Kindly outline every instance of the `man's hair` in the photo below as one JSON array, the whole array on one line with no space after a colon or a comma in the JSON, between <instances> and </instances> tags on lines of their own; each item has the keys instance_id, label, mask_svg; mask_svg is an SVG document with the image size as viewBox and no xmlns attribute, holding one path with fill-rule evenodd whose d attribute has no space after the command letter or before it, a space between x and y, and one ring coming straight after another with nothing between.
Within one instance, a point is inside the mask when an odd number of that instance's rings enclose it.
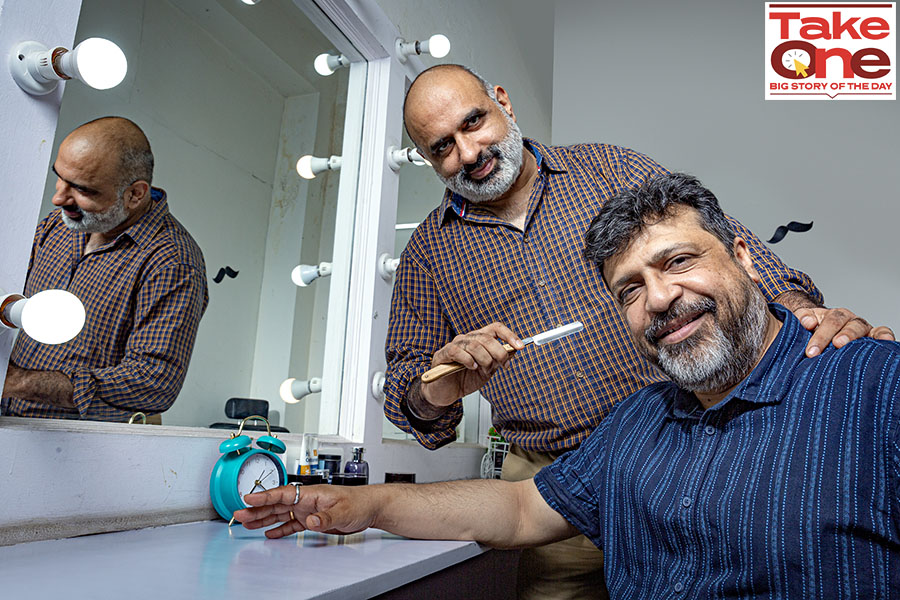
<instances>
[{"instance_id":1,"label":"man's hair","mask_svg":"<svg viewBox=\"0 0 900 600\"><path fill-rule=\"evenodd\" d=\"M426 69L419 73L410 85L405 94L402 109L402 113L404 128L412 140L406 121L406 108L409 95L416 83L421 78L427 74L435 74L444 71L449 71L454 70L466 72L475 79L482 87L487 95L492 101L497 102L494 86L472 69L463 65L455 64L439 64Z\"/></svg>"},{"instance_id":2,"label":"man's hair","mask_svg":"<svg viewBox=\"0 0 900 600\"><path fill-rule=\"evenodd\" d=\"M117 151L119 159L118 170L119 181L117 187L120 196L126 188L137 181L142 180L152 185L152 180L154 165L154 159L148 139L139 126L132 121L123 117L108 116L96 119L84 124L80 128L99 129L104 142Z\"/></svg>"},{"instance_id":3,"label":"man's hair","mask_svg":"<svg viewBox=\"0 0 900 600\"><path fill-rule=\"evenodd\" d=\"M668 217L681 205L696 209L702 227L721 241L729 253L733 256L734 231L720 207L715 195L696 178L685 173L657 174L645 180L642 184L620 192L605 203L599 214L594 218L585 235L584 258L597 264L602 274L604 262L627 248L629 244L646 226L654 224Z\"/></svg>"}]
</instances>

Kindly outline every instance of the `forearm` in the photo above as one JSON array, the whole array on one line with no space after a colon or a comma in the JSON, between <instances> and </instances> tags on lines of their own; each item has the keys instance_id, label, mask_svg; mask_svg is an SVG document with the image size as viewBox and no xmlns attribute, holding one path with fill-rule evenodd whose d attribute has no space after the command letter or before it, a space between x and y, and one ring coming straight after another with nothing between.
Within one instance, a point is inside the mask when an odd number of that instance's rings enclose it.
<instances>
[{"instance_id":1,"label":"forearm","mask_svg":"<svg viewBox=\"0 0 900 600\"><path fill-rule=\"evenodd\" d=\"M3 397L13 397L54 406L61 408L71 409L75 407L73 399L74 387L70 379L60 371L22 369L10 363L3 389Z\"/></svg>"},{"instance_id":2,"label":"forearm","mask_svg":"<svg viewBox=\"0 0 900 600\"><path fill-rule=\"evenodd\" d=\"M510 548L535 546L570 537L578 532L545 503L531 480L512 482L496 480L470 480L430 484L408 485L389 484L370 487L372 505L377 507L372 526L408 537L423 539L473 540L495 547Z\"/></svg>"},{"instance_id":3,"label":"forearm","mask_svg":"<svg viewBox=\"0 0 900 600\"><path fill-rule=\"evenodd\" d=\"M780 294L774 298L774 302L781 304L793 312L801 308L813 308L822 307L823 305L816 302L810 295L805 292L797 290L792 290Z\"/></svg>"},{"instance_id":4,"label":"forearm","mask_svg":"<svg viewBox=\"0 0 900 600\"><path fill-rule=\"evenodd\" d=\"M421 378L416 378L409 385L406 396L406 401L408 406L416 417L423 420L434 420L439 418L449 410L450 405L444 406L437 406L430 403L423 392Z\"/></svg>"}]
</instances>

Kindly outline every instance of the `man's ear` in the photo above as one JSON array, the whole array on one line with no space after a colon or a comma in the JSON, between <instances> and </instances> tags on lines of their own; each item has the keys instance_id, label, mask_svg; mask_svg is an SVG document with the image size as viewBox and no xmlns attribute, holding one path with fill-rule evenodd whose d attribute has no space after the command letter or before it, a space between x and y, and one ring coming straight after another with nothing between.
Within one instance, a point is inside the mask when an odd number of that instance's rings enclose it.
<instances>
[{"instance_id":1,"label":"man's ear","mask_svg":"<svg viewBox=\"0 0 900 600\"><path fill-rule=\"evenodd\" d=\"M733 244L733 250L735 259L744 269L753 281L758 284L761 282L761 278L754 264L748 247L745 241L739 237L735 237Z\"/></svg>"},{"instance_id":2,"label":"man's ear","mask_svg":"<svg viewBox=\"0 0 900 600\"><path fill-rule=\"evenodd\" d=\"M149 200L150 192L150 186L145 180L138 180L126 189L124 197L127 209L133 210L143 205L145 201Z\"/></svg>"},{"instance_id":3,"label":"man's ear","mask_svg":"<svg viewBox=\"0 0 900 600\"><path fill-rule=\"evenodd\" d=\"M497 101L501 106L510 116L516 122L516 118L508 95L503 87L496 85L494 89Z\"/></svg>"}]
</instances>

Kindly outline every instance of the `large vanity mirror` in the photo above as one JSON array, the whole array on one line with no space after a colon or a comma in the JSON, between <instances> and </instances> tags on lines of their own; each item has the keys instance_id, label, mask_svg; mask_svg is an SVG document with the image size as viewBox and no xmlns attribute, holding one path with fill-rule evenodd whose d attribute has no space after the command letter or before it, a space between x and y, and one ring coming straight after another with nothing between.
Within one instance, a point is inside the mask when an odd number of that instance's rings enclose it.
<instances>
[{"instance_id":1,"label":"large vanity mirror","mask_svg":"<svg viewBox=\"0 0 900 600\"><path fill-rule=\"evenodd\" d=\"M203 252L208 274L209 305L201 321L187 376L176 403L161 416L162 424L199 427L227 421L224 405L230 397L268 400L270 422L293 432L336 433L352 238L356 176L366 64L346 41L322 34L306 14L317 9L311 1L269 0L250 6L239 0L83 0L75 42L94 36L110 38L123 48L129 62L128 76L118 87L101 93L82 85L67 85L61 106L55 146L79 124L104 115L125 116L144 128L156 160L153 185L167 191L170 212L187 228ZM299 177L294 165L302 155L343 157L343 167L308 181ZM281 400L279 387L289 376L299 380L322 379L324 389L290 405ZM299 264L315 265L331 262L332 274L300 288L291 281L291 270ZM346 55L352 64L325 77L314 71L315 56L327 52ZM49 173L41 216L49 214L56 177Z\"/></svg>"}]
</instances>

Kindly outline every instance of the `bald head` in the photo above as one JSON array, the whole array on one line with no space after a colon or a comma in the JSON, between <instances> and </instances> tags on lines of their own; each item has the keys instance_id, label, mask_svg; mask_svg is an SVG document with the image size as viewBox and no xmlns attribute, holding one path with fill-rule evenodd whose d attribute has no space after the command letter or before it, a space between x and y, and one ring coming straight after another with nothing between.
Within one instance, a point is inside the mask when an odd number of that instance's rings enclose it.
<instances>
[{"instance_id":1,"label":"bald head","mask_svg":"<svg viewBox=\"0 0 900 600\"><path fill-rule=\"evenodd\" d=\"M107 162L106 167L108 174L115 179L118 188L123 189L137 181L146 181L149 185L152 181L154 161L149 142L143 131L133 121L120 117L103 117L84 124L73 131L61 144L71 151L75 151L86 159Z\"/></svg>"},{"instance_id":2,"label":"bald head","mask_svg":"<svg viewBox=\"0 0 900 600\"><path fill-rule=\"evenodd\" d=\"M404 125L411 139L418 145L420 142L415 124L417 120L426 119L431 108L447 101L447 96L457 96L468 93L479 93L496 102L494 87L474 71L464 66L456 64L443 64L431 67L421 72L412 83L407 91L403 107Z\"/></svg>"}]
</instances>

